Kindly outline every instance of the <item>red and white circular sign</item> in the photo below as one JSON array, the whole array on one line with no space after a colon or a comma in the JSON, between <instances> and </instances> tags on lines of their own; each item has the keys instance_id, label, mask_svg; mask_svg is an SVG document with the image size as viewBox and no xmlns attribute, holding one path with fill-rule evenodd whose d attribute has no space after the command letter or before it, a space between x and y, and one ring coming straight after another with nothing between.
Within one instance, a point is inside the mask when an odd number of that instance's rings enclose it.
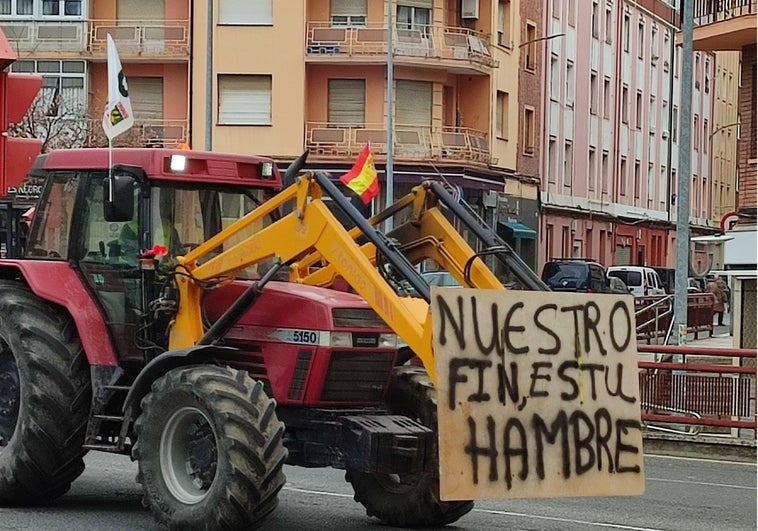
<instances>
[{"instance_id":1,"label":"red and white circular sign","mask_svg":"<svg viewBox=\"0 0 758 531\"><path fill-rule=\"evenodd\" d=\"M737 212L729 212L722 217L720 224L720 228L722 233L732 230L739 220L739 216Z\"/></svg>"}]
</instances>

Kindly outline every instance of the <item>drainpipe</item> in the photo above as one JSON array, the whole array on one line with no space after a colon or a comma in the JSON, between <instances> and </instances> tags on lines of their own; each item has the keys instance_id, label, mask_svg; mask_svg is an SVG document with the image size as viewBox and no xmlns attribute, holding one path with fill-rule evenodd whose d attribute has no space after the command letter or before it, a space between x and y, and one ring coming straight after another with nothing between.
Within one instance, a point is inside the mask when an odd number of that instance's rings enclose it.
<instances>
[{"instance_id":1,"label":"drainpipe","mask_svg":"<svg viewBox=\"0 0 758 531\"><path fill-rule=\"evenodd\" d=\"M207 39L206 64L206 89L205 112L205 150L210 151L213 145L212 136L212 129L213 125L212 120L213 70L213 41L214 19L213 0L208 0L206 37Z\"/></svg>"}]
</instances>

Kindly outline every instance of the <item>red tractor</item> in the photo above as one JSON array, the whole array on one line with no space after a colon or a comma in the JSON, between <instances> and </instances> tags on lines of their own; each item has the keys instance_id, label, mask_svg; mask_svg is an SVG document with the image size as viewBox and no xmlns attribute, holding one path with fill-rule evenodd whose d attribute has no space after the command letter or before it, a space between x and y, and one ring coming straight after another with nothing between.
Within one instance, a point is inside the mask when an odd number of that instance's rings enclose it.
<instances>
[{"instance_id":1,"label":"red tractor","mask_svg":"<svg viewBox=\"0 0 758 531\"><path fill-rule=\"evenodd\" d=\"M368 514L396 526L445 525L472 510L472 501L440 501L434 389L429 379L431 350L425 324L430 289L413 265L443 247L408 245L413 264L404 258L396 240L414 227L400 228L388 239L355 210L323 174L295 179L303 158L289 168L285 181L297 181L278 194L284 179L270 158L160 149L114 149L111 168L107 149L53 151L37 160L33 172L46 178L22 258L0 260L0 504L38 503L62 496L84 469L83 455L90 450L129 454L137 461L145 501L160 522L174 529L234 529L258 525L277 505L277 494L285 482L283 464L342 468ZM453 249L439 256L458 258L471 285L502 289L501 283L433 208L437 195L498 253L527 288L545 289L537 277L442 190L432 185L419 189L441 238ZM336 209L356 227L349 232L330 212ZM335 289L344 279L352 290Z\"/></svg>"}]
</instances>

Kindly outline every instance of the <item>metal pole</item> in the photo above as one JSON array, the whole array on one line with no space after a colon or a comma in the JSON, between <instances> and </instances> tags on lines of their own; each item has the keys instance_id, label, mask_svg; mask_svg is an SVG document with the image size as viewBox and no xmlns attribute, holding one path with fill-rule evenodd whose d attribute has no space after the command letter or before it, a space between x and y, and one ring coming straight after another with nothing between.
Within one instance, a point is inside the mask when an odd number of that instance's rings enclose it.
<instances>
[{"instance_id":1,"label":"metal pole","mask_svg":"<svg viewBox=\"0 0 758 531\"><path fill-rule=\"evenodd\" d=\"M693 36L693 9L692 0L682 0L682 17L683 37L680 115L681 130L679 146L679 167L677 197L676 259L675 284L674 318L677 325L678 343L682 344L686 342L688 277L690 250L690 236L689 223L692 144L691 140L692 132Z\"/></svg>"},{"instance_id":2,"label":"metal pole","mask_svg":"<svg viewBox=\"0 0 758 531\"><path fill-rule=\"evenodd\" d=\"M214 19L214 0L208 0L207 21L207 28L206 32L207 40L206 63L206 88L205 111L205 150L210 151L213 145L212 138L213 117L212 108L213 80L213 41Z\"/></svg>"},{"instance_id":3,"label":"metal pole","mask_svg":"<svg viewBox=\"0 0 758 531\"><path fill-rule=\"evenodd\" d=\"M393 35L394 28L393 19L393 0L387 0L387 112L387 156L385 169L386 187L386 207L394 203L393 161L394 151L394 92ZM386 221L386 230L391 230L393 227L393 220L390 216Z\"/></svg>"}]
</instances>

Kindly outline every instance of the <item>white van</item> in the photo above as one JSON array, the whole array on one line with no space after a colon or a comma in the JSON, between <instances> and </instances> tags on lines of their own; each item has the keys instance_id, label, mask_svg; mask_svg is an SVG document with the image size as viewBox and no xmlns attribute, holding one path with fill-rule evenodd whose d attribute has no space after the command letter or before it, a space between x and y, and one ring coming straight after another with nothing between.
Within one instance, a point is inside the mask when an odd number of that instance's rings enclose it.
<instances>
[{"instance_id":1,"label":"white van","mask_svg":"<svg viewBox=\"0 0 758 531\"><path fill-rule=\"evenodd\" d=\"M608 276L612 276L622 279L629 289L631 293L636 297L665 294L665 290L658 274L655 270L649 267L639 266L612 266L607 269Z\"/></svg>"}]
</instances>

